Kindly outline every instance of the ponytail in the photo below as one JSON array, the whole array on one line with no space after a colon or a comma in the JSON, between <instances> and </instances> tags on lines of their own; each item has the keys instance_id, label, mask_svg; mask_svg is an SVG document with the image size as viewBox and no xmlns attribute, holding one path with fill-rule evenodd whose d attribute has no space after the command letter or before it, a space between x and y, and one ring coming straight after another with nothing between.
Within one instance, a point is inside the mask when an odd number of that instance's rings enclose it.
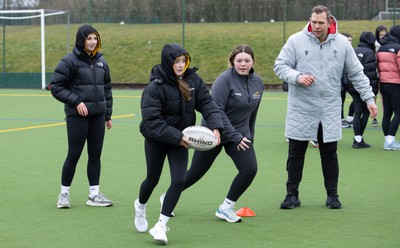
<instances>
[{"instance_id":1,"label":"ponytail","mask_svg":"<svg viewBox=\"0 0 400 248\"><path fill-rule=\"evenodd\" d=\"M190 89L186 82L182 79L179 78L177 81L178 82L178 86L180 90L182 97L185 101L190 101L191 99Z\"/></svg>"}]
</instances>

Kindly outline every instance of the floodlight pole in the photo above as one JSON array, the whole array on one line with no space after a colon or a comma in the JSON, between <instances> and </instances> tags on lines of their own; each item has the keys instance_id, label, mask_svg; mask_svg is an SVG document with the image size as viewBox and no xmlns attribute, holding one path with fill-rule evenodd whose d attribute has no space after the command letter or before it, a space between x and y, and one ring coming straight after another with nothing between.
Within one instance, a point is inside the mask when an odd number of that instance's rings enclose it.
<instances>
[{"instance_id":1,"label":"floodlight pole","mask_svg":"<svg viewBox=\"0 0 400 248\"><path fill-rule=\"evenodd\" d=\"M3 22L3 34L2 49L3 53L2 54L2 71L4 74L5 70L5 37L6 33L5 31L6 27L5 20ZM5 6L6 0L3 0L3 10L5 10Z\"/></svg>"},{"instance_id":2,"label":"floodlight pole","mask_svg":"<svg viewBox=\"0 0 400 248\"><path fill-rule=\"evenodd\" d=\"M92 0L89 0L89 9L88 7L89 13L89 25L91 25L92 21Z\"/></svg>"},{"instance_id":3,"label":"floodlight pole","mask_svg":"<svg viewBox=\"0 0 400 248\"><path fill-rule=\"evenodd\" d=\"M45 67L45 22L44 9L40 9L41 19L41 58L42 64L41 62L42 68L42 89L45 89L46 85L46 80Z\"/></svg>"},{"instance_id":4,"label":"floodlight pole","mask_svg":"<svg viewBox=\"0 0 400 248\"><path fill-rule=\"evenodd\" d=\"M393 11L393 26L396 25L396 12L397 4L397 0L392 1L394 2Z\"/></svg>"},{"instance_id":5,"label":"floodlight pole","mask_svg":"<svg viewBox=\"0 0 400 248\"><path fill-rule=\"evenodd\" d=\"M186 17L185 19L186 15L185 17L186 11L186 7L185 0L182 0L182 46L184 49L185 45L185 25L186 19L185 21Z\"/></svg>"},{"instance_id":6,"label":"floodlight pole","mask_svg":"<svg viewBox=\"0 0 400 248\"><path fill-rule=\"evenodd\" d=\"M283 17L283 44L285 44L286 38L286 27L287 11L287 0L285 0L284 3L284 8L283 12L284 10Z\"/></svg>"}]
</instances>

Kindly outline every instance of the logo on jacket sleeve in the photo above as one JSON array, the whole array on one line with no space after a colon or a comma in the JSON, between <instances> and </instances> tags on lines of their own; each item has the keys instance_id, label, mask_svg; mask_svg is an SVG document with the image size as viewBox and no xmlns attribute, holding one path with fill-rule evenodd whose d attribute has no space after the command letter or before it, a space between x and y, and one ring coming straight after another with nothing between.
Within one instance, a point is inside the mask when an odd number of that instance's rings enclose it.
<instances>
[{"instance_id":1,"label":"logo on jacket sleeve","mask_svg":"<svg viewBox=\"0 0 400 248\"><path fill-rule=\"evenodd\" d=\"M253 93L253 100L259 100L261 97L261 95L259 91L255 91L257 92Z\"/></svg>"},{"instance_id":2,"label":"logo on jacket sleeve","mask_svg":"<svg viewBox=\"0 0 400 248\"><path fill-rule=\"evenodd\" d=\"M97 64L99 67L103 67L103 63L101 62L97 62Z\"/></svg>"}]
</instances>

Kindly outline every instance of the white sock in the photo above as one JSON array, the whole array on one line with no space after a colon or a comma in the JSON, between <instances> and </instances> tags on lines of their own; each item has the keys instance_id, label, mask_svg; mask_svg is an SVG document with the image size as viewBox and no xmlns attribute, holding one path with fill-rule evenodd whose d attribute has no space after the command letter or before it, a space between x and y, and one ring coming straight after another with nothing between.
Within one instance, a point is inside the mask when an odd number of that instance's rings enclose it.
<instances>
[{"instance_id":1,"label":"white sock","mask_svg":"<svg viewBox=\"0 0 400 248\"><path fill-rule=\"evenodd\" d=\"M389 136L385 136L385 139L388 144L390 144L395 140L395 136L387 135Z\"/></svg>"},{"instance_id":2,"label":"white sock","mask_svg":"<svg viewBox=\"0 0 400 248\"><path fill-rule=\"evenodd\" d=\"M356 135L354 138L357 143L358 141L358 143L362 141L362 136L360 135Z\"/></svg>"},{"instance_id":3,"label":"white sock","mask_svg":"<svg viewBox=\"0 0 400 248\"><path fill-rule=\"evenodd\" d=\"M145 210L146 208L146 204L139 203L141 202L139 200L138 203L137 207L142 210Z\"/></svg>"},{"instance_id":4,"label":"white sock","mask_svg":"<svg viewBox=\"0 0 400 248\"><path fill-rule=\"evenodd\" d=\"M65 186L61 185L61 194L63 194L67 193L69 196L70 186Z\"/></svg>"},{"instance_id":5,"label":"white sock","mask_svg":"<svg viewBox=\"0 0 400 248\"><path fill-rule=\"evenodd\" d=\"M89 186L89 196L91 197L95 197L93 196L99 195L99 185L91 185L93 186Z\"/></svg>"},{"instance_id":6,"label":"white sock","mask_svg":"<svg viewBox=\"0 0 400 248\"><path fill-rule=\"evenodd\" d=\"M170 218L171 217L168 217L162 214L160 214L159 219L157 224L159 224L163 226L164 227L165 227Z\"/></svg>"},{"instance_id":7,"label":"white sock","mask_svg":"<svg viewBox=\"0 0 400 248\"><path fill-rule=\"evenodd\" d=\"M232 201L227 198L226 197L220 208L223 210L225 209L232 208L234 207L236 202Z\"/></svg>"},{"instance_id":8,"label":"white sock","mask_svg":"<svg viewBox=\"0 0 400 248\"><path fill-rule=\"evenodd\" d=\"M349 122L353 121L354 117L352 116L347 116L346 120Z\"/></svg>"}]
</instances>

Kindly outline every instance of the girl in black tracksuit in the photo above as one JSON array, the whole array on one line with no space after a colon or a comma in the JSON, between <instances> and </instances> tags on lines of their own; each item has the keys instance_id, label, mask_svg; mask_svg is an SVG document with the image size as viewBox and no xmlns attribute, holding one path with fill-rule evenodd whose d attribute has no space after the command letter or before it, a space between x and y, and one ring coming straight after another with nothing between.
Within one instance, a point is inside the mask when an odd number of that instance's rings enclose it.
<instances>
[{"instance_id":1,"label":"girl in black tracksuit","mask_svg":"<svg viewBox=\"0 0 400 248\"><path fill-rule=\"evenodd\" d=\"M111 118L112 110L112 97L110 71L107 63L99 51L101 47L101 42L99 33L92 27L88 25L83 25L77 30L75 46L72 52L62 58L56 68L51 80L50 87L52 95L59 101L64 103L64 108L66 116L66 123L68 139L68 154L63 166L61 180L61 193L57 205L60 208L69 208L69 191L75 172L76 166L80 157L86 141L87 143L88 158L87 169L87 174L89 182L89 197L87 201L87 205L92 206L108 206L112 205L112 201L106 198L99 190L100 169L101 165L100 159L102 150L105 131L105 125L109 130L112 126L112 122Z\"/></svg>"},{"instance_id":2,"label":"girl in black tracksuit","mask_svg":"<svg viewBox=\"0 0 400 248\"><path fill-rule=\"evenodd\" d=\"M143 90L141 101L142 120L140 126L140 131L145 138L145 152L147 167L147 175L140 188L139 198L135 202L136 215L135 220L135 226L139 232L145 232L147 228L147 221L144 216L145 206L149 199L160 178L165 158L168 157L171 176L171 183L166 193L159 220L157 224L149 231L156 241L167 243L166 232L166 224L179 199L184 183L188 160L188 141L183 137L182 130L189 126L194 125L196 120L196 114L195 110L199 111L208 122L208 126L219 139L219 129L223 128L220 114L206 86L202 80L196 73L197 68L189 68L190 57L187 51L177 44L168 44L163 47L161 58L161 63L152 68L149 85Z\"/></svg>"},{"instance_id":3,"label":"girl in black tracksuit","mask_svg":"<svg viewBox=\"0 0 400 248\"><path fill-rule=\"evenodd\" d=\"M378 90L378 82L377 65L375 51L375 42L376 40L374 34L371 32L363 32L360 36L360 41L358 45L355 49L355 52L357 56L364 68L364 74L369 78L372 89L376 97ZM360 98L360 94L356 91L350 80L348 80L347 85L347 89L353 99L354 110L355 110L353 122L354 139L352 147L357 149L360 148L368 148L371 146L364 142L363 136L370 114L366 103Z\"/></svg>"},{"instance_id":4,"label":"girl in black tracksuit","mask_svg":"<svg viewBox=\"0 0 400 248\"><path fill-rule=\"evenodd\" d=\"M229 57L231 67L219 75L212 86L211 92L214 100L221 111L222 117L224 124L224 129L221 138L221 144L213 149L205 152L197 151L194 153L191 166L186 175L186 179L184 189L188 188L199 180L209 169L223 148L233 161L238 171L237 175L234 179L227 194L225 199L216 212L216 216L229 222L240 222L241 218L234 213L234 206L239 198L251 184L257 172L257 163L255 151L253 146L254 138L256 117L263 93L263 84L261 78L255 73L252 67L255 61L253 49L246 45L240 45L233 49ZM203 125L210 126L208 120L204 120Z\"/></svg>"}]
</instances>

